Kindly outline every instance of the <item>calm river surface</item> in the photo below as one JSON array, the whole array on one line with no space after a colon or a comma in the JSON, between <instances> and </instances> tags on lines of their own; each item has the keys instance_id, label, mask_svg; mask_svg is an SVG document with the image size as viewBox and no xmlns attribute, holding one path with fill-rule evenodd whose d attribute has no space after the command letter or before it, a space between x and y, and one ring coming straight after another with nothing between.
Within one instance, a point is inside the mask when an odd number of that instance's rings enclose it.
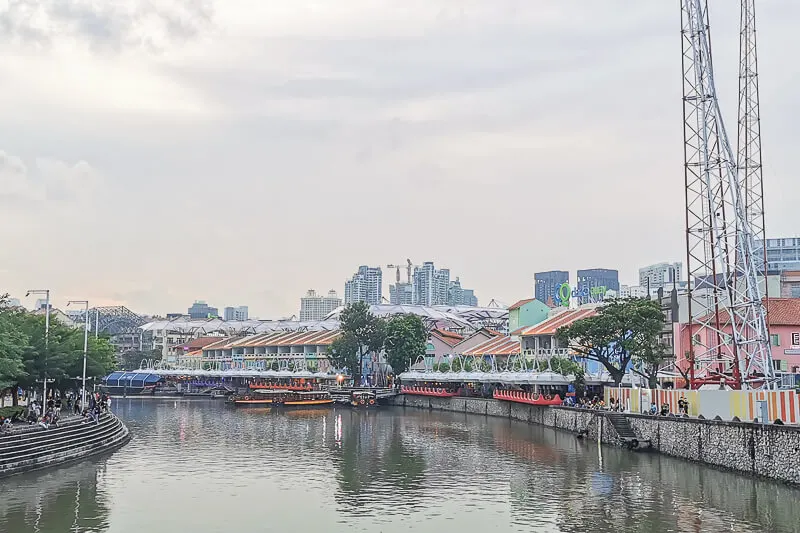
<instances>
[{"instance_id":1,"label":"calm river surface","mask_svg":"<svg viewBox=\"0 0 800 533\"><path fill-rule=\"evenodd\" d=\"M54 470L0 481L0 532L216 533L305 532L323 533L412 531L422 533L477 532L598 532L739 531L800 532L800 491L659 456L626 452L579 441L572 435L499 418L395 408L362 413L345 409L275 413L254 409L232 409L211 401L117 400L114 406L134 434L134 441L113 455Z\"/></svg>"}]
</instances>

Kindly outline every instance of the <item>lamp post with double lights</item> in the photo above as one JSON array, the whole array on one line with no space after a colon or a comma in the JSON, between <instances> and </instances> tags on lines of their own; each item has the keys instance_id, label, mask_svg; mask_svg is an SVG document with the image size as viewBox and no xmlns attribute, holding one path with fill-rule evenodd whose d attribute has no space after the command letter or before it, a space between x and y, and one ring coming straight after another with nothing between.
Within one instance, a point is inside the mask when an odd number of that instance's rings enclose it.
<instances>
[{"instance_id":1,"label":"lamp post with double lights","mask_svg":"<svg viewBox=\"0 0 800 533\"><path fill-rule=\"evenodd\" d=\"M43 389L43 406L45 406L47 402L47 361L49 341L50 308L50 289L45 289L43 290L28 290L26 293L26 297L36 294L44 294L46 299L45 304L46 308L45 313L45 355L44 366Z\"/></svg>"},{"instance_id":2,"label":"lamp post with double lights","mask_svg":"<svg viewBox=\"0 0 800 533\"><path fill-rule=\"evenodd\" d=\"M85 409L86 399L85 400L86 392L86 376L87 356L88 346L89 312L89 304L87 300L73 301L72 300L67 303L67 306L74 304L80 304L84 305L84 317L85 321L84 328L84 337L83 360L82 382L81 403L81 410Z\"/></svg>"}]
</instances>

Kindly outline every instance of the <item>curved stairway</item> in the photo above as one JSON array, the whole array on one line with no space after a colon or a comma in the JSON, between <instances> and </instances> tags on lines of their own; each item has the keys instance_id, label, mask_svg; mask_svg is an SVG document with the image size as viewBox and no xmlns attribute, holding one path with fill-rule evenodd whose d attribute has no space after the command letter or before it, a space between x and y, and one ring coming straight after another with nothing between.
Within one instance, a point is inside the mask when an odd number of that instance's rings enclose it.
<instances>
[{"instance_id":1,"label":"curved stairway","mask_svg":"<svg viewBox=\"0 0 800 533\"><path fill-rule=\"evenodd\" d=\"M0 478L15 474L62 464L119 448L130 440L130 434L125 425L114 414L104 413L99 420L99 424L93 422L84 422L79 418L68 419L57 428L44 429L38 426L32 426L21 428L12 434L0 437Z\"/></svg>"}]
</instances>

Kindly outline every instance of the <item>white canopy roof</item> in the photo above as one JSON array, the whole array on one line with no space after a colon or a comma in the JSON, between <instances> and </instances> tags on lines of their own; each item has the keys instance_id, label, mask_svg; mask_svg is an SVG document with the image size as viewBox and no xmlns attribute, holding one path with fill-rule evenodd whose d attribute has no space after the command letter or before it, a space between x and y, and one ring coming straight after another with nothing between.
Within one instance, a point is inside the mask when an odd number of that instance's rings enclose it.
<instances>
[{"instance_id":1,"label":"white canopy roof","mask_svg":"<svg viewBox=\"0 0 800 533\"><path fill-rule=\"evenodd\" d=\"M399 378L404 381L426 381L449 382L472 382L518 384L562 385L567 385L571 382L567 377L550 371L538 372L429 372L410 371L400 374Z\"/></svg>"},{"instance_id":2,"label":"white canopy roof","mask_svg":"<svg viewBox=\"0 0 800 533\"><path fill-rule=\"evenodd\" d=\"M301 371L293 371L283 370L279 371L269 370L243 370L239 369L223 370L176 369L139 369L128 372L135 373L154 374L162 376L216 377L232 378L236 377L274 379L280 378L311 379L336 379L336 375L321 372Z\"/></svg>"}]
</instances>

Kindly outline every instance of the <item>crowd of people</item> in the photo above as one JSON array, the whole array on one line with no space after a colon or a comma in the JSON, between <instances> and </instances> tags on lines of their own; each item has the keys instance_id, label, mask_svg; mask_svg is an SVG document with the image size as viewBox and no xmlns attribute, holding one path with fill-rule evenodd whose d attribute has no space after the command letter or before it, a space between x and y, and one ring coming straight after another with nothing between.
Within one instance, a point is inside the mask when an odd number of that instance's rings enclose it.
<instances>
[{"instance_id":1,"label":"crowd of people","mask_svg":"<svg viewBox=\"0 0 800 533\"><path fill-rule=\"evenodd\" d=\"M601 398L596 395L591 398L587 397L583 397L576 401L573 397L567 397L564 401L564 405L568 406L581 408L625 412L627 409L623 400L610 397L608 404ZM671 413L670 405L664 402L660 407L655 404L651 404L649 410L641 414L649 414L653 416L669 416ZM689 410L689 402L685 397L681 397L677 402L678 408L678 414L681 416L688 416Z\"/></svg>"},{"instance_id":2,"label":"crowd of people","mask_svg":"<svg viewBox=\"0 0 800 533\"><path fill-rule=\"evenodd\" d=\"M58 426L62 418L62 411L82 417L84 422L92 421L99 424L101 414L110 410L111 400L109 395L105 393L92 393L87 396L86 406L82 406L78 393L68 393L62 397L57 391L44 405L40 400L29 398L23 420L29 425L37 425L45 429ZM12 427L12 421L9 417L0 420L0 431L9 432Z\"/></svg>"}]
</instances>

